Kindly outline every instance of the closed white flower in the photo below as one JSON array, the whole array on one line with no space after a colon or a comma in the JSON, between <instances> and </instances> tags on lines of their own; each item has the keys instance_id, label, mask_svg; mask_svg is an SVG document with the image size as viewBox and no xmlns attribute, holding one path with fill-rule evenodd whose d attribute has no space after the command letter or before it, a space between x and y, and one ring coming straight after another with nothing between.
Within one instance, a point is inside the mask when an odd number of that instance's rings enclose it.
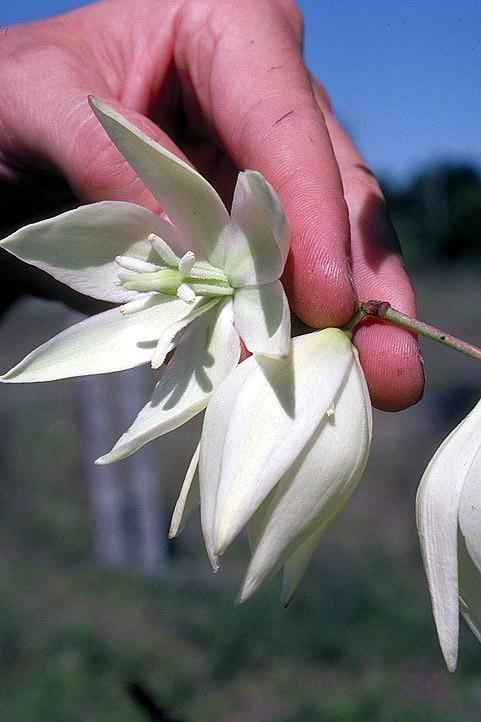
<instances>
[{"instance_id":1,"label":"closed white flower","mask_svg":"<svg viewBox=\"0 0 481 722\"><path fill-rule=\"evenodd\" d=\"M259 357L251 357L239 365L214 392L206 412L200 448L199 478L188 478L178 505L174 531L179 526L184 503L192 509L200 480L201 519L206 546L213 566L217 569L219 557L247 523L252 550L252 557L240 594L241 601L252 595L263 582L283 566L284 572L282 598L286 604L294 592L322 535L352 493L363 472L368 456L371 438L371 407L367 389L356 351L345 333L338 329L326 329L293 339L289 356L275 361Z\"/></svg>"},{"instance_id":2,"label":"closed white flower","mask_svg":"<svg viewBox=\"0 0 481 722\"><path fill-rule=\"evenodd\" d=\"M460 610L476 637L481 640L481 404L481 400L465 419L454 429L437 450L422 477L417 496L417 523L422 553L429 584L435 621L441 648L449 671L455 671L457 660Z\"/></svg>"}]
</instances>

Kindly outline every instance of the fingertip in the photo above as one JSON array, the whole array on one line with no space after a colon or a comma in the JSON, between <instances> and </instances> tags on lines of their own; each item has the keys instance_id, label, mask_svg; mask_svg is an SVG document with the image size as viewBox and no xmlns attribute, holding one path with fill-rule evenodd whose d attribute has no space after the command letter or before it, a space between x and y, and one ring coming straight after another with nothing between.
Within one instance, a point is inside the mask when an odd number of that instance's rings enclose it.
<instances>
[{"instance_id":1,"label":"fingertip","mask_svg":"<svg viewBox=\"0 0 481 722\"><path fill-rule=\"evenodd\" d=\"M318 243L304 239L304 243L299 241L292 244L283 279L284 284L293 309L299 318L313 328L345 325L354 314L356 304L354 291L350 278L348 260L338 257L334 251Z\"/></svg>"},{"instance_id":2,"label":"fingertip","mask_svg":"<svg viewBox=\"0 0 481 722\"><path fill-rule=\"evenodd\" d=\"M358 350L360 361L364 371L369 389L373 406L383 411L398 411L403 410L417 403L422 396L425 382L423 364L416 338L413 334L375 319L367 319L354 331L353 340Z\"/></svg>"}]
</instances>

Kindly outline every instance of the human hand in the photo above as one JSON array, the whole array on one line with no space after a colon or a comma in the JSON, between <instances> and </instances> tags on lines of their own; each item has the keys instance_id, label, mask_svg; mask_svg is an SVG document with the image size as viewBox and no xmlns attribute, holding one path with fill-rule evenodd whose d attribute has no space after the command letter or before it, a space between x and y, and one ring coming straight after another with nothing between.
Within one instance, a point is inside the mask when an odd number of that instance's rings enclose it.
<instances>
[{"instance_id":1,"label":"human hand","mask_svg":"<svg viewBox=\"0 0 481 722\"><path fill-rule=\"evenodd\" d=\"M284 280L293 310L310 326L342 325L353 315L357 296L362 300L386 300L405 313L414 314L414 298L377 183L331 112L325 91L304 67L301 54L302 20L293 0L243 0L173 0L162 3L155 0L100 2L47 21L9 28L0 45L0 82L5 101L0 104L0 174L5 185L34 170L63 176L79 200L87 202L112 199L132 201L157 211L159 207L111 143L86 104L91 93L107 101L159 143L191 162L229 201L238 167L259 170L279 193L292 233L291 252ZM415 339L405 331L377 322L366 322L357 329L354 336L375 406L391 410L404 408L418 400L423 388L423 372Z\"/></svg>"}]
</instances>

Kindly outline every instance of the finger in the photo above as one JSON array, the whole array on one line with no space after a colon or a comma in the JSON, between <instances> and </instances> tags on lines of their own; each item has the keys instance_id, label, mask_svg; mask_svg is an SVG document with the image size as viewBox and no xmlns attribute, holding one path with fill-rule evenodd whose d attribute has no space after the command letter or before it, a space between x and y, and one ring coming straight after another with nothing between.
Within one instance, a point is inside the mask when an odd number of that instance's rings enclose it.
<instances>
[{"instance_id":1,"label":"finger","mask_svg":"<svg viewBox=\"0 0 481 722\"><path fill-rule=\"evenodd\" d=\"M368 170L352 142L332 115L326 112L326 120L343 181L344 193L349 210L351 230L351 254L353 279L360 301L377 300L388 301L394 307L410 315L415 315L415 300L411 284L405 271L399 245L378 184L372 173ZM374 406L387 410L397 410L405 408L418 401L423 391L424 381L423 369L416 337L408 332L381 321L370 319L356 328L354 339L367 380ZM314 89L320 104L325 103L315 80Z\"/></svg>"},{"instance_id":2,"label":"finger","mask_svg":"<svg viewBox=\"0 0 481 722\"><path fill-rule=\"evenodd\" d=\"M192 88L203 114L238 167L259 170L279 192L291 228L292 244L285 280L292 305L304 321L313 326L341 324L350 318L354 309L354 295L348 272L349 223L340 176L323 115L314 98L309 78L301 57L299 33L290 13L280 12L279 2L246 0L242 3L226 2L206 3L201 6L188 3L178 17L175 58L187 95ZM285 8L294 7L286 1Z\"/></svg>"},{"instance_id":3,"label":"finger","mask_svg":"<svg viewBox=\"0 0 481 722\"><path fill-rule=\"evenodd\" d=\"M5 95L12 101L0 107L0 125L2 129L2 157L11 168L34 165L39 169L57 173L65 178L78 198L83 201L125 200L141 204L158 212L159 206L127 163L113 145L88 106L87 96L92 93L107 101L147 134L184 159L181 152L168 136L138 110L147 110L149 94L122 87L118 94L117 85L104 79L109 70L106 58L98 63L94 53L87 64L76 46L78 37L83 37L82 31L95 27L98 34L105 19L105 5L101 3L39 25L34 23L12 28L3 40L2 56L6 61L2 69L2 84ZM125 3L120 3L116 14L108 13L109 31L114 45L115 24L121 21L119 15L127 9ZM156 71L161 76L168 60L160 53ZM150 87L152 79L146 75L138 84ZM118 95L125 99L126 103L118 103ZM39 62L43 67L42 74L38 73Z\"/></svg>"}]
</instances>

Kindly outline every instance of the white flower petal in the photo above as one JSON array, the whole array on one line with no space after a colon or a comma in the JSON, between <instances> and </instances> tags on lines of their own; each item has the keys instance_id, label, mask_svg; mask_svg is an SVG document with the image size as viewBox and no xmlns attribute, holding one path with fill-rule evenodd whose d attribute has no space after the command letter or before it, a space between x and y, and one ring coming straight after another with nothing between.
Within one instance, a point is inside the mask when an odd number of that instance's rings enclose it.
<instances>
[{"instance_id":1,"label":"white flower petal","mask_svg":"<svg viewBox=\"0 0 481 722\"><path fill-rule=\"evenodd\" d=\"M313 434L299 455L278 483L263 517L263 527L258 531L259 537L242 588L240 597L242 601L252 595L266 579L278 570L313 533L319 539L351 495L363 473L368 457L371 439L371 406L362 371L356 359L338 391L333 403L334 413L324 414ZM300 561L307 564L306 555L310 550L309 544L295 562L299 568ZM301 376L298 383L304 383Z\"/></svg>"},{"instance_id":2,"label":"white flower petal","mask_svg":"<svg viewBox=\"0 0 481 722\"><path fill-rule=\"evenodd\" d=\"M172 517L169 533L169 538L173 538L179 535L185 526L192 513L196 510L200 503L199 478L198 466L200 449L200 441L194 453L188 468L186 474Z\"/></svg>"},{"instance_id":3,"label":"white flower petal","mask_svg":"<svg viewBox=\"0 0 481 722\"><path fill-rule=\"evenodd\" d=\"M256 287L248 287L236 289L234 296L234 321L240 335L249 351L272 357L279 357L284 356L289 352L291 327L289 306L280 280Z\"/></svg>"},{"instance_id":4,"label":"white flower petal","mask_svg":"<svg viewBox=\"0 0 481 722\"><path fill-rule=\"evenodd\" d=\"M219 568L215 548L214 530L216 502L222 459L222 451L230 417L238 396L256 364L254 357L250 357L241 363L225 378L218 391L213 394L209 401L205 416L201 441L199 468L200 475L201 519L203 533L208 556L215 571Z\"/></svg>"},{"instance_id":5,"label":"white flower petal","mask_svg":"<svg viewBox=\"0 0 481 722\"><path fill-rule=\"evenodd\" d=\"M149 402L139 413L131 426L121 437L111 451L96 461L101 464L111 463L130 455L146 443L180 426L201 411L205 407L212 392L237 363L240 355L239 337L233 325L232 304L228 301L218 305L192 322L182 335L178 343L176 351L164 370Z\"/></svg>"},{"instance_id":6,"label":"white flower petal","mask_svg":"<svg viewBox=\"0 0 481 722\"><path fill-rule=\"evenodd\" d=\"M174 224L187 237L184 250L192 250L216 265L216 247L222 231L229 221L229 216L223 203L216 191L203 177L183 161L154 141L105 103L91 97L90 104L99 121L115 145L142 180Z\"/></svg>"},{"instance_id":7,"label":"white flower petal","mask_svg":"<svg viewBox=\"0 0 481 722\"><path fill-rule=\"evenodd\" d=\"M143 261L155 261L156 257L147 238L152 230L172 242L177 233L171 225L147 209L129 203L106 201L85 206L63 213L56 217L25 226L1 241L0 246L30 265L34 265L75 290L98 299L121 303L131 300L136 294L116 284L120 268L114 257L127 255Z\"/></svg>"},{"instance_id":8,"label":"white flower petal","mask_svg":"<svg viewBox=\"0 0 481 722\"><path fill-rule=\"evenodd\" d=\"M460 529L465 538L465 542L470 555L477 568L481 571L481 401L472 412L478 420L478 433L477 438L473 438L473 445L478 448L466 473L465 482L462 491L459 512L459 523Z\"/></svg>"},{"instance_id":9,"label":"white flower petal","mask_svg":"<svg viewBox=\"0 0 481 722\"><path fill-rule=\"evenodd\" d=\"M298 587L313 556L326 530L328 523L322 525L308 536L297 548L287 560L284 565L282 581L281 596L281 603L287 607Z\"/></svg>"},{"instance_id":10,"label":"white flower petal","mask_svg":"<svg viewBox=\"0 0 481 722\"><path fill-rule=\"evenodd\" d=\"M65 330L33 351L17 365L5 374L1 380L7 382L38 382L78 376L112 372L131 368L150 361L158 339L166 328L171 328L174 320L181 318L191 310L182 301L154 293L151 297L151 307L134 314L122 314L118 307L93 316Z\"/></svg>"},{"instance_id":11,"label":"white flower petal","mask_svg":"<svg viewBox=\"0 0 481 722\"><path fill-rule=\"evenodd\" d=\"M416 502L416 513L419 539L430 590L434 616L441 648L448 668L451 672L456 668L457 658L459 619L458 596L458 564L457 551L458 517L461 494L467 473L479 446L479 422L480 404L473 410L451 433L443 442L431 460L420 482Z\"/></svg>"},{"instance_id":12,"label":"white flower petal","mask_svg":"<svg viewBox=\"0 0 481 722\"><path fill-rule=\"evenodd\" d=\"M196 298L191 304L187 305L183 299L174 299L178 303L173 304L174 298L166 309L172 309L169 315L166 314L162 319L164 324L162 328L159 332L158 340L154 351L152 355L151 364L154 369L158 368L164 363L166 355L172 350L172 344L177 334L193 321L199 316L206 313L218 303L218 299L214 299L208 300L204 298Z\"/></svg>"},{"instance_id":13,"label":"white flower petal","mask_svg":"<svg viewBox=\"0 0 481 722\"><path fill-rule=\"evenodd\" d=\"M276 361L257 357L251 362L252 370L247 379L239 389L235 400L228 403L232 404L227 431L219 431L216 419L206 415L204 433L208 439L211 434L218 438L225 434L223 448L219 445L211 450L212 457L204 460L204 467L218 469L219 463L215 456L222 456L222 465L217 483L215 525L216 553L222 553L294 461L317 427L321 418L332 404L353 362L350 340L339 329L327 329L293 339L290 356ZM224 389L221 385L212 401L221 406ZM201 489L203 484L203 468L201 464Z\"/></svg>"},{"instance_id":14,"label":"white flower petal","mask_svg":"<svg viewBox=\"0 0 481 722\"><path fill-rule=\"evenodd\" d=\"M289 250L289 232L282 207L275 192L260 173L252 171L239 172L231 212L231 225L227 231L225 270L232 284L237 287L248 285L259 285L279 279L283 271Z\"/></svg>"}]
</instances>

